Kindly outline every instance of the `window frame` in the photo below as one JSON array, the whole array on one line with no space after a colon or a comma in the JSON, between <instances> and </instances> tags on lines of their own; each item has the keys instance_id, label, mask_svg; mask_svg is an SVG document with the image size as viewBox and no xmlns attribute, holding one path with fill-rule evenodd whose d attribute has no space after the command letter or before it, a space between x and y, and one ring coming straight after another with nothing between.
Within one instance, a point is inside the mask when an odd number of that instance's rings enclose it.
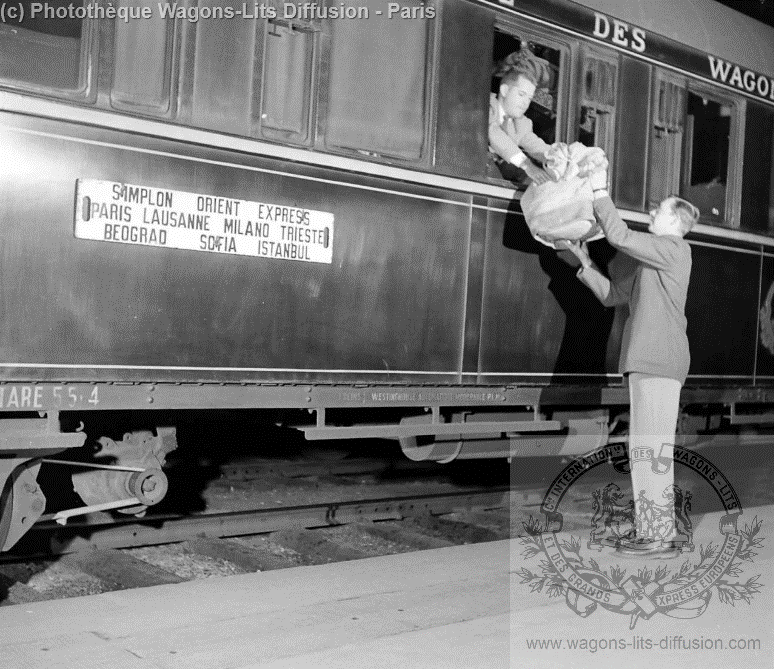
<instances>
[{"instance_id":1,"label":"window frame","mask_svg":"<svg viewBox=\"0 0 774 669\"><path fill-rule=\"evenodd\" d=\"M259 63L263 55L263 35L267 19L259 18L254 21L253 29L250 34L253 39L253 45L250 54L249 72L243 81L247 81L248 75L251 88L250 95L245 97L250 115L244 117L246 127L238 131L201 123L199 111L196 106L196 83L200 65L198 48L200 39L205 40L199 33L203 22L180 21L179 39L180 45L176 81L177 93L176 112L171 120L187 127L248 139L263 141L271 141L262 137L258 123L260 114L257 106L262 82L262 67ZM238 19L218 19L232 22ZM249 51L245 49L242 53L247 56ZM201 63L211 63L205 59Z\"/></svg>"},{"instance_id":2,"label":"window frame","mask_svg":"<svg viewBox=\"0 0 774 669\"><path fill-rule=\"evenodd\" d=\"M166 18L166 36L167 40L165 58L164 87L166 98L166 104L162 107L155 107L151 105L135 104L114 98L113 93L113 85L115 77L115 67L117 56L115 34L119 19L102 21L102 29L106 32L102 39L102 43L110 55L109 60L105 58L100 58L101 63L105 63L104 72L104 87L107 107L119 111L148 116L169 118L176 116L180 99L180 70L182 45L184 38L184 31L180 24L182 20L174 18Z\"/></svg>"},{"instance_id":3,"label":"window frame","mask_svg":"<svg viewBox=\"0 0 774 669\"><path fill-rule=\"evenodd\" d=\"M326 145L326 137L329 115L329 98L332 50L332 37L329 26L334 19L321 22L319 41L319 53L316 104L316 119L312 149L332 155L339 155L386 164L404 166L430 168L435 152L435 134L437 107L436 95L439 66L442 13L442 3L432 0L428 0L424 6L432 6L435 10L435 18L427 20L425 37L426 53L424 65L424 78L423 141L417 158L407 158L391 154L382 154L362 149Z\"/></svg>"},{"instance_id":4,"label":"window frame","mask_svg":"<svg viewBox=\"0 0 774 669\"><path fill-rule=\"evenodd\" d=\"M81 45L79 67L79 78L82 82L78 89L72 90L63 88L46 86L9 78L0 77L0 88L42 94L51 97L82 102L94 103L97 98L97 64L100 60L99 55L100 44L99 35L99 21L88 17L82 18L81 31ZM0 23L0 40L17 40L21 39L15 29L4 23Z\"/></svg>"},{"instance_id":5,"label":"window frame","mask_svg":"<svg viewBox=\"0 0 774 669\"><path fill-rule=\"evenodd\" d=\"M254 63L260 59L260 65L254 68L254 106L252 135L258 139L310 147L315 146L317 125L316 121L319 93L321 38L322 28L318 19L308 21L284 19L279 18L262 20L262 28L255 28L261 31L256 42ZM306 124L304 135L265 126L262 117L264 98L264 85L266 81L266 53L269 27L271 22L288 27L296 27L299 31L311 34L311 52L308 79L305 83Z\"/></svg>"},{"instance_id":6,"label":"window frame","mask_svg":"<svg viewBox=\"0 0 774 669\"><path fill-rule=\"evenodd\" d=\"M748 101L745 109L744 148L744 162L742 166L741 229L754 233L774 237L774 142L767 143L759 141L762 132L774 138L774 107L758 101ZM761 191L766 194L768 206L756 212L757 203L753 193ZM750 225L750 221L758 213L763 221L763 226ZM763 165L755 160L762 157L768 161L768 171L762 170ZM765 177L763 183L756 179L750 172L754 172Z\"/></svg>"},{"instance_id":7,"label":"window frame","mask_svg":"<svg viewBox=\"0 0 774 669\"><path fill-rule=\"evenodd\" d=\"M690 175L689 169L692 164L692 157L688 153L689 134L687 128L688 95L692 93L730 107L732 111L729 133L729 143L724 217L722 221L709 220L703 213L698 222L714 227L741 228L741 212L742 170L743 160L746 101L742 95L736 96L696 79L687 76L685 129L681 154L680 196L684 197L684 191Z\"/></svg>"},{"instance_id":8,"label":"window frame","mask_svg":"<svg viewBox=\"0 0 774 669\"><path fill-rule=\"evenodd\" d=\"M619 113L619 97L620 93L621 61L619 52L613 49L608 49L592 43L582 43L579 50L575 101L572 128L572 141L579 141L579 127L581 116L581 107L586 106L593 106L599 108L608 108L609 118L607 125L607 139L610 145L599 147L604 150L609 162L608 172L613 175L615 167L614 163L617 150L617 128ZM612 106L586 98L586 89L585 78L587 58L595 59L613 66L614 70L614 83L615 87ZM591 104L584 106L584 101ZM597 142L594 146L600 146Z\"/></svg>"},{"instance_id":9,"label":"window frame","mask_svg":"<svg viewBox=\"0 0 774 669\"><path fill-rule=\"evenodd\" d=\"M653 72L651 91L651 97L650 120L648 130L648 140L646 205L648 209L655 207L665 198L674 195L678 195L682 187L684 170L684 151L686 131L685 127L686 121L686 112L684 111L680 120L682 124L682 135L675 151L675 156L679 158L678 165L671 164L670 168L674 168L673 181L676 181L676 187L667 187L667 192L654 197L651 191L651 172L653 165L653 155L655 144L653 140L653 133L655 133L657 120L664 120L659 118L659 95L661 83L672 84L683 90L687 109L688 81L687 76L656 66Z\"/></svg>"},{"instance_id":10,"label":"window frame","mask_svg":"<svg viewBox=\"0 0 774 669\"><path fill-rule=\"evenodd\" d=\"M560 65L556 98L556 111L555 142L566 142L570 134L570 128L575 126L576 111L570 105L570 101L578 99L577 80L579 41L575 39L563 39L561 34L548 33L529 21L507 15L497 15L493 27L493 39L496 32L504 33L515 39L520 38L540 43L560 52ZM514 183L501 177L486 174L484 180L490 183L514 188ZM517 198L521 196L523 190L517 188ZM487 56L491 62L492 53ZM485 137L488 133L484 127ZM488 111L484 118L488 118Z\"/></svg>"}]
</instances>

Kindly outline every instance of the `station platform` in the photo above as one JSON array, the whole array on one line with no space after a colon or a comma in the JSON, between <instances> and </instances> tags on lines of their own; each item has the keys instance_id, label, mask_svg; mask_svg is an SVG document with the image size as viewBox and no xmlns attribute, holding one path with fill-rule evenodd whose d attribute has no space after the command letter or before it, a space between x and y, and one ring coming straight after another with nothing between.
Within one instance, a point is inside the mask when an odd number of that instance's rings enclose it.
<instances>
[{"instance_id":1,"label":"station platform","mask_svg":"<svg viewBox=\"0 0 774 669\"><path fill-rule=\"evenodd\" d=\"M145 669L171 668L211 669L261 667L466 667L488 669L508 666L509 590L509 541L504 541L212 579L0 608L0 667L7 669Z\"/></svg>"},{"instance_id":2,"label":"station platform","mask_svg":"<svg viewBox=\"0 0 774 669\"><path fill-rule=\"evenodd\" d=\"M218 578L62 600L17 605L0 609L0 666L9 669L250 669L254 667L368 669L394 667L487 669L552 667L604 668L715 667L772 668L774 662L774 564L772 506L745 511L739 527L759 516L764 543L741 575L728 580L743 581L759 573L760 590L747 602L722 603L715 594L699 617L685 619L656 614L631 626L631 616L599 607L583 618L571 609L564 594L552 598L522 582L523 568L540 574L542 556L524 557L524 544L517 539L222 578ZM719 513L695 517L695 549L719 537ZM723 640L724 649L683 649L675 646L675 636L685 640ZM593 557L600 568L629 567L613 554L601 552ZM731 640L760 640L756 649L730 649ZM674 571L683 560L658 561ZM631 646L609 648L611 639ZM570 533L559 533L558 541L570 540ZM628 570L635 575L640 563L635 561ZM671 647L658 646L663 639L671 639ZM654 648L644 649L646 638Z\"/></svg>"},{"instance_id":3,"label":"station platform","mask_svg":"<svg viewBox=\"0 0 774 669\"><path fill-rule=\"evenodd\" d=\"M739 534L760 522L756 539L760 540L751 561L735 561L741 573L709 574L732 584L746 583L753 577L760 586L755 594L746 593L749 603L742 597L731 600L737 588L725 587L723 596L715 586L703 607L698 599L668 605L669 613L657 611L648 618L638 617L632 626L631 604L615 611L598 605L589 609L590 601L569 601L565 594L551 599L544 590L531 593L529 583L523 583L521 578L511 580L510 666L534 669L657 669L672 667L699 669L771 669L774 665L774 505L745 509L736 522ZM659 578L663 584L686 565L683 578L668 589L673 591L685 587L701 587L696 567L701 564L702 549L711 544L716 552L703 564L710 565L721 555L724 542L720 527L722 512L693 515L693 550L671 560L644 560L622 557L611 549L593 550L588 547L589 530L585 534L562 532L557 535L558 544L572 537L580 540L580 555L587 568L594 559L600 570L611 574L613 569L625 570L621 583L630 578L651 580L659 568L668 572ZM512 576L526 568L539 577L543 572L539 564L546 556L526 557L523 553L525 545L512 546L511 563ZM577 611L588 612L583 618Z\"/></svg>"}]
</instances>

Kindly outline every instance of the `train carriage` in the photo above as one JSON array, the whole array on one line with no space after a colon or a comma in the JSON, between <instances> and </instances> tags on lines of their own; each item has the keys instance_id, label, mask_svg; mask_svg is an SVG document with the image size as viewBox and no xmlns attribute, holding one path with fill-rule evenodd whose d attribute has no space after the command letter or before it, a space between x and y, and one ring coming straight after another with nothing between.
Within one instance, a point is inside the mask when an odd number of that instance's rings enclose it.
<instances>
[{"instance_id":1,"label":"train carriage","mask_svg":"<svg viewBox=\"0 0 774 669\"><path fill-rule=\"evenodd\" d=\"M520 210L520 175L503 172L488 152L486 128L493 64L524 41L550 65L551 79L528 111L542 139L600 145L611 159L612 196L630 226L641 227L651 205L676 192L700 206L703 219L690 236L694 264L687 311L693 365L683 395L682 431L709 437L774 420L774 54L774 30L708 0L687 3L542 0L289 3L22 2L0 22L0 248L0 416L1 549L9 549L45 511L45 497L35 477L50 456L82 462L72 479L88 510L113 507L138 513L163 498L165 454L176 447L175 411L244 408L302 430L308 439L397 438L409 458L439 460L583 452L604 442L627 410L628 394L615 370L625 312L604 308L574 279L574 270L560 255L530 238ZM603 240L591 246L601 267L622 261ZM110 416L120 436L127 411L133 418L122 441L97 432ZM101 457L87 462L86 442L101 444ZM71 485L63 464L61 485Z\"/></svg>"}]
</instances>

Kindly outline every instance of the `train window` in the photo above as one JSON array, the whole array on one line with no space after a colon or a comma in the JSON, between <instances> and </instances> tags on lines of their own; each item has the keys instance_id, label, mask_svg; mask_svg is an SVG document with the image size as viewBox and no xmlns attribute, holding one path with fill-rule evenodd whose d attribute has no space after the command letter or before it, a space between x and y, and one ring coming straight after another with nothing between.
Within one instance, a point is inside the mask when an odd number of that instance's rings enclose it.
<instances>
[{"instance_id":1,"label":"train window","mask_svg":"<svg viewBox=\"0 0 774 669\"><path fill-rule=\"evenodd\" d=\"M524 115L532 121L534 134L549 145L558 140L559 95L562 82L562 57L565 50L557 44L550 43L546 40L515 28L495 29L493 48L493 73L490 92L493 97L500 93L501 79L515 61L519 60L523 48L531 52L526 55L538 64L540 79L531 102ZM490 151L489 177L506 178L519 188L524 188L530 182L521 169L503 161L495 154Z\"/></svg>"},{"instance_id":2,"label":"train window","mask_svg":"<svg viewBox=\"0 0 774 669\"><path fill-rule=\"evenodd\" d=\"M271 138L291 140L305 140L308 136L312 70L314 55L314 34L310 29L290 23L268 20L265 39L261 118L262 134Z\"/></svg>"},{"instance_id":3,"label":"train window","mask_svg":"<svg viewBox=\"0 0 774 669\"><path fill-rule=\"evenodd\" d=\"M669 195L677 193L695 204L702 212L702 223L739 226L739 166L741 162L739 130L739 119L744 103L739 99L724 96L714 89L700 82L688 81L676 75L659 70L654 79L648 204L652 207Z\"/></svg>"},{"instance_id":4,"label":"train window","mask_svg":"<svg viewBox=\"0 0 774 669\"><path fill-rule=\"evenodd\" d=\"M174 38L174 20L162 17L159 12L153 11L147 19L128 21L115 20L113 80L111 90L111 106L153 113L164 113L169 109L172 62L172 49ZM150 6L150 0L145 0L146 6Z\"/></svg>"},{"instance_id":5,"label":"train window","mask_svg":"<svg viewBox=\"0 0 774 669\"><path fill-rule=\"evenodd\" d=\"M428 18L427 7L418 0L403 3L404 10L414 10L414 19L401 19L389 15L382 0L348 1L341 3L347 11L367 11L369 17L327 21L331 39L327 99L327 122L325 142L327 146L357 150L365 153L416 160L421 157L425 141L429 49L434 21Z\"/></svg>"},{"instance_id":6,"label":"train window","mask_svg":"<svg viewBox=\"0 0 774 669\"><path fill-rule=\"evenodd\" d=\"M244 136L254 134L255 96L256 79L260 76L260 68L256 68L256 44L259 31L255 21L224 18L209 18L185 26L186 32L192 38L185 41L187 54L184 60L184 75L181 79L181 117L200 127L209 128ZM238 0L228 0L217 5L242 12L242 3Z\"/></svg>"},{"instance_id":7,"label":"train window","mask_svg":"<svg viewBox=\"0 0 774 669\"><path fill-rule=\"evenodd\" d=\"M746 111L742 191L741 206L741 226L759 232L774 234L774 109L758 102L748 101Z\"/></svg>"},{"instance_id":8,"label":"train window","mask_svg":"<svg viewBox=\"0 0 774 669\"><path fill-rule=\"evenodd\" d=\"M589 49L584 52L580 93L580 103L577 132L577 140L587 146L595 146L604 149L611 164L611 172L614 153L615 110L617 91L617 76L618 64L616 54L603 54Z\"/></svg>"},{"instance_id":9,"label":"train window","mask_svg":"<svg viewBox=\"0 0 774 669\"><path fill-rule=\"evenodd\" d=\"M733 222L733 218L728 211L729 162L734 121L734 105L702 90L693 91L689 89L686 101L686 106L683 171L681 195L696 205L702 211L702 218L711 223Z\"/></svg>"},{"instance_id":10,"label":"train window","mask_svg":"<svg viewBox=\"0 0 774 669\"><path fill-rule=\"evenodd\" d=\"M84 1L61 0L47 3L17 2L7 3L0 14L0 78L18 83L73 92L85 90L87 81L87 40L88 27L86 18L76 18L84 12Z\"/></svg>"},{"instance_id":11,"label":"train window","mask_svg":"<svg viewBox=\"0 0 774 669\"><path fill-rule=\"evenodd\" d=\"M686 81L665 72L658 72L655 81L653 99L653 120L651 128L651 151L649 175L648 208L656 207L664 198L680 192L681 174L681 154L685 127Z\"/></svg>"}]
</instances>

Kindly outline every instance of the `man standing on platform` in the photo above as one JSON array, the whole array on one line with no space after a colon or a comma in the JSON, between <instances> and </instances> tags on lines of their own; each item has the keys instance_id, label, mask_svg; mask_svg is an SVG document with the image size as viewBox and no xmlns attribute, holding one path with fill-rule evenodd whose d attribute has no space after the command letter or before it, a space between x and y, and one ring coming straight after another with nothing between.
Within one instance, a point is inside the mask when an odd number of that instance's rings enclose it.
<instances>
[{"instance_id":1,"label":"man standing on platform","mask_svg":"<svg viewBox=\"0 0 774 669\"><path fill-rule=\"evenodd\" d=\"M607 192L607 171L601 171L591 177L595 216L612 246L638 261L636 271L620 281L611 281L595 267L584 244L576 242L566 245L582 263L577 276L606 307L628 303L629 315L623 333L619 370L628 380L630 399L629 455L635 512L636 539L622 543L618 552L646 557L674 557L679 553L671 542L675 535L674 509L668 497L674 486L673 450L681 389L689 369L690 355L686 329L685 307L692 263L690 246L683 238L698 220L699 211L694 205L678 197L669 197L650 213L649 233L633 231L623 222ZM656 519L658 527L667 528L666 532L657 532Z\"/></svg>"}]
</instances>

